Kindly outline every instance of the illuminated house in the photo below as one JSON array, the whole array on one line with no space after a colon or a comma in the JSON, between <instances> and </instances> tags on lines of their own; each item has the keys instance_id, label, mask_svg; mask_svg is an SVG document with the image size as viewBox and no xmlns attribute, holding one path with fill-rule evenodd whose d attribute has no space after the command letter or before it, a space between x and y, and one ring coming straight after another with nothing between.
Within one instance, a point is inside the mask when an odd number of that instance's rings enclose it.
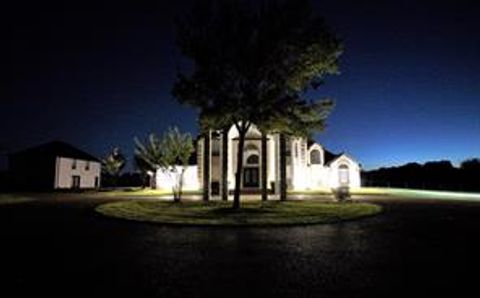
<instances>
[{"instance_id":1,"label":"illuminated house","mask_svg":"<svg viewBox=\"0 0 480 298\"><path fill-rule=\"evenodd\" d=\"M14 186L19 189L26 190L90 189L98 188L100 181L101 164L99 160L93 156L64 142L55 141L18 152L9 155L9 170L12 176Z\"/></svg>"},{"instance_id":2,"label":"illuminated house","mask_svg":"<svg viewBox=\"0 0 480 298\"><path fill-rule=\"evenodd\" d=\"M287 186L288 190L304 190L328 188L335 188L341 186L360 187L360 165L353 159L344 153L334 154L327 150L317 143L301 138L288 138L286 154ZM218 194L221 190L223 135L219 132L213 132L210 141L210 157L207 164L203 157L205 138L198 138L196 146L196 157L185 171L184 190L197 190L203 188L204 173L209 173L209 180L213 194ZM246 135L244 150L244 171L242 179L242 190L248 192L255 192L261 189L261 132L252 124ZM267 154L267 186L272 193L279 193L279 134L268 134L266 150ZM227 151L227 180L229 192L233 190L235 185L235 175L237 162L238 130L233 126L228 130L226 143ZM157 188L167 189L171 188L171 181L168 176L159 170L156 177Z\"/></svg>"}]
</instances>

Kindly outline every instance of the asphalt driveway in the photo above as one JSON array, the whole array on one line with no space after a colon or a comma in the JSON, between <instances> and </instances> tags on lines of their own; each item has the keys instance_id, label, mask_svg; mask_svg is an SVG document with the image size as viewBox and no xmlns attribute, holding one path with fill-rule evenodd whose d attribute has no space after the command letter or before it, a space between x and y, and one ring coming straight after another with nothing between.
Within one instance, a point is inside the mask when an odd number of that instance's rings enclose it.
<instances>
[{"instance_id":1,"label":"asphalt driveway","mask_svg":"<svg viewBox=\"0 0 480 298\"><path fill-rule=\"evenodd\" d=\"M169 227L104 218L94 213L93 208L100 200L75 198L51 200L0 207L0 297L270 297L379 297L430 296L439 293L457 297L477 295L480 259L480 204L433 202L427 201L375 200L385 206L385 212L379 216L342 224L283 228L203 228Z\"/></svg>"}]
</instances>

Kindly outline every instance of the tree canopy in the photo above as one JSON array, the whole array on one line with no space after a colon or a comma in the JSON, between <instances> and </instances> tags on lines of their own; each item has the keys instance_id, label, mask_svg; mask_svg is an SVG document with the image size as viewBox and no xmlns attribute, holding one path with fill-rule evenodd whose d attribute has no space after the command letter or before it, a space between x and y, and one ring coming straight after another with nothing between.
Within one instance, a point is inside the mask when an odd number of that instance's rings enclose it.
<instances>
[{"instance_id":1,"label":"tree canopy","mask_svg":"<svg viewBox=\"0 0 480 298\"><path fill-rule=\"evenodd\" d=\"M327 113L332 107L332 101L308 101L303 96L308 89L320 87L326 75L338 73L338 59L342 52L342 44L330 31L321 17L314 15L308 1L262 1L256 5L252 4L248 5L242 1L198 1L191 11L178 21L177 42L183 54L194 62L193 70L190 74L179 73L173 89L173 94L183 103L199 107L201 127L217 129L243 122L252 122L267 129L283 130L289 133L302 134L315 129L322 129Z\"/></svg>"}]
</instances>

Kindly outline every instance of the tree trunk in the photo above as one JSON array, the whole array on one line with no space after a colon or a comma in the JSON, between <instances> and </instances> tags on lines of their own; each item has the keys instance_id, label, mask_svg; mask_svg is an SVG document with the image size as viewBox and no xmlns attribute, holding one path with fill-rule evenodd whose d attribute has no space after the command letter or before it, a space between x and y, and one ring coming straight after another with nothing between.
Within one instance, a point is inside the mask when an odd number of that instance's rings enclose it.
<instances>
[{"instance_id":1,"label":"tree trunk","mask_svg":"<svg viewBox=\"0 0 480 298\"><path fill-rule=\"evenodd\" d=\"M147 174L141 173L142 177L141 175L141 188L144 189L148 187L150 187L150 179L151 179L149 175Z\"/></svg>"},{"instance_id":2,"label":"tree trunk","mask_svg":"<svg viewBox=\"0 0 480 298\"><path fill-rule=\"evenodd\" d=\"M186 166L184 165L182 168L181 173L180 171L179 181L178 198L179 202L182 198L183 192L183 182L185 170Z\"/></svg>"},{"instance_id":3,"label":"tree trunk","mask_svg":"<svg viewBox=\"0 0 480 298\"><path fill-rule=\"evenodd\" d=\"M172 190L174 202L179 202L179 199L178 198L176 186L174 186L176 185L172 186Z\"/></svg>"},{"instance_id":4,"label":"tree trunk","mask_svg":"<svg viewBox=\"0 0 480 298\"><path fill-rule=\"evenodd\" d=\"M205 135L204 140L203 161L203 201L209 201L210 197L210 131L208 131Z\"/></svg>"},{"instance_id":5,"label":"tree trunk","mask_svg":"<svg viewBox=\"0 0 480 298\"><path fill-rule=\"evenodd\" d=\"M261 189L261 193L262 201L266 201L268 199L267 178L267 136L265 132L262 132L261 147L261 184L262 182Z\"/></svg>"},{"instance_id":6,"label":"tree trunk","mask_svg":"<svg viewBox=\"0 0 480 298\"><path fill-rule=\"evenodd\" d=\"M178 172L176 166L173 166L172 172L169 174L172 176L170 176L174 182L172 189L174 198L174 202L180 202L179 190L180 188L180 182Z\"/></svg>"},{"instance_id":7,"label":"tree trunk","mask_svg":"<svg viewBox=\"0 0 480 298\"><path fill-rule=\"evenodd\" d=\"M279 164L280 170L280 201L285 201L287 196L286 195L287 186L286 163L286 137L284 134L280 134L280 152L279 156L280 160L280 166Z\"/></svg>"},{"instance_id":8,"label":"tree trunk","mask_svg":"<svg viewBox=\"0 0 480 298\"><path fill-rule=\"evenodd\" d=\"M227 201L228 199L228 132L229 128L224 128L222 132L222 175L221 179L222 187L222 200Z\"/></svg>"},{"instance_id":9,"label":"tree trunk","mask_svg":"<svg viewBox=\"0 0 480 298\"><path fill-rule=\"evenodd\" d=\"M151 190L152 189L156 189L156 172L155 170L154 174L150 175L148 175L149 182Z\"/></svg>"},{"instance_id":10,"label":"tree trunk","mask_svg":"<svg viewBox=\"0 0 480 298\"><path fill-rule=\"evenodd\" d=\"M235 186L233 204L232 208L235 209L239 209L240 207L240 195L241 185L243 170L243 158L245 137L246 133L245 124L242 123L240 129L237 128L239 132L239 139L237 153L237 166L235 176Z\"/></svg>"},{"instance_id":11,"label":"tree trunk","mask_svg":"<svg viewBox=\"0 0 480 298\"><path fill-rule=\"evenodd\" d=\"M112 176L112 183L115 188L119 186L118 185L119 175L116 174Z\"/></svg>"}]
</instances>

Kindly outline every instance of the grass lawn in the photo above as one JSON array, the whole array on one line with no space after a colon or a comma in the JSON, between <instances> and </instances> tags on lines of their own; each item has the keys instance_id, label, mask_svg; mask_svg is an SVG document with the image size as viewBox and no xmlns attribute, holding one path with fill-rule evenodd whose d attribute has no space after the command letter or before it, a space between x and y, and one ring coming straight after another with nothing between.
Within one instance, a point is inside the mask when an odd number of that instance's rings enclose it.
<instances>
[{"instance_id":1,"label":"grass lawn","mask_svg":"<svg viewBox=\"0 0 480 298\"><path fill-rule=\"evenodd\" d=\"M379 189L372 188L373 191L378 191L380 195L382 191L387 196L409 199L431 199L451 201L465 201L480 202L480 193L472 193L453 191L448 191L440 190L442 191L432 190L404 189L398 188L377 188Z\"/></svg>"},{"instance_id":2,"label":"grass lawn","mask_svg":"<svg viewBox=\"0 0 480 298\"><path fill-rule=\"evenodd\" d=\"M404 188L370 187L364 187L360 188L354 188L350 189L350 194L354 196L370 196L368 197L377 196L383 198L387 198L418 199L430 199L450 201L475 201L480 202L480 193L473 193L453 191L437 190L408 189ZM331 190L326 188L319 188L319 189L299 191L292 191L291 194L309 196L323 196L331 194Z\"/></svg>"},{"instance_id":3,"label":"grass lawn","mask_svg":"<svg viewBox=\"0 0 480 298\"><path fill-rule=\"evenodd\" d=\"M196 201L184 201L180 203L157 201L125 201L104 204L97 207L96 211L106 216L146 222L179 225L231 226L258 226L295 225L329 223L355 219L376 214L382 211L380 206L367 203L330 203L315 201L295 201L283 202L273 201L267 202L255 201L243 202L241 209L237 211L230 209L232 202L226 202L218 201L205 203Z\"/></svg>"},{"instance_id":4,"label":"grass lawn","mask_svg":"<svg viewBox=\"0 0 480 298\"><path fill-rule=\"evenodd\" d=\"M359 188L352 188L349 190L350 194L355 195L378 195L387 196L392 195L393 188L370 187L363 187ZM332 188L323 187L321 188L311 189L307 190L295 191L289 191L290 194L299 195L332 195Z\"/></svg>"},{"instance_id":5,"label":"grass lawn","mask_svg":"<svg viewBox=\"0 0 480 298\"><path fill-rule=\"evenodd\" d=\"M0 194L0 205L6 205L22 203L34 201L35 199L21 195L15 194Z\"/></svg>"},{"instance_id":6,"label":"grass lawn","mask_svg":"<svg viewBox=\"0 0 480 298\"><path fill-rule=\"evenodd\" d=\"M96 195L104 197L148 197L169 196L173 195L171 190L156 189L146 188L139 188L133 187L131 188L122 188L114 189L102 190L96 193ZM201 191L184 191L184 195L197 194L201 194Z\"/></svg>"}]
</instances>

